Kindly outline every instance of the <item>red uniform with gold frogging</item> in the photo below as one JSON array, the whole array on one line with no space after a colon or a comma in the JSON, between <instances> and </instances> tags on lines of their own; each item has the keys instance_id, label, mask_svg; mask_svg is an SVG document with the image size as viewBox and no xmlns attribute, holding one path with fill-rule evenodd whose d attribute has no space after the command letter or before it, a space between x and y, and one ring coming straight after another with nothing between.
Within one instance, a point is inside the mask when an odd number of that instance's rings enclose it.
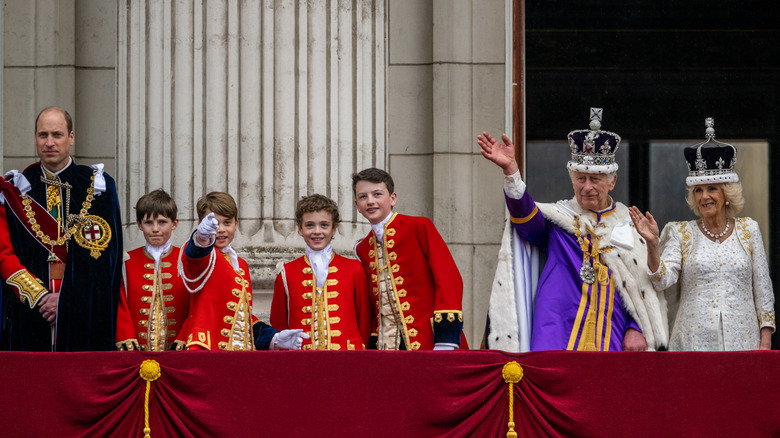
<instances>
[{"instance_id":1,"label":"red uniform with gold frogging","mask_svg":"<svg viewBox=\"0 0 780 438\"><path fill-rule=\"evenodd\" d=\"M192 238L184 248L185 254L182 258L182 265L186 278L197 279L190 284L191 289L203 285L202 289L193 293L187 325L186 350L242 350L268 349L276 330L259 320L252 313L252 286L247 262L243 258L237 257L239 268L235 270L228 257L212 247L207 249L209 256L196 258L187 257L186 247L193 244Z\"/></svg>"},{"instance_id":2,"label":"red uniform with gold frogging","mask_svg":"<svg viewBox=\"0 0 780 438\"><path fill-rule=\"evenodd\" d=\"M365 274L359 262L334 254L329 263L327 279L322 290L318 291L315 275L308 259L304 256L286 264L276 279L270 317L271 325L278 330L289 329L302 329L311 336L303 341L302 350L363 350L368 342L371 326L371 311Z\"/></svg>"},{"instance_id":3,"label":"red uniform with gold frogging","mask_svg":"<svg viewBox=\"0 0 780 438\"><path fill-rule=\"evenodd\" d=\"M356 247L356 252L368 277L374 317L372 323L372 337L382 332L380 309L381 302L382 278L388 278L388 296L394 301L393 306L399 326L402 344L407 350L432 350L435 343L459 344L461 348L468 348L462 333L462 303L463 281L446 244L431 221L427 218L402 215L395 213L385 226L383 240L378 247L373 229Z\"/></svg>"},{"instance_id":4,"label":"red uniform with gold frogging","mask_svg":"<svg viewBox=\"0 0 780 438\"><path fill-rule=\"evenodd\" d=\"M185 288L177 270L177 264L180 248L172 246L168 253L162 255L159 270L155 268L155 262L143 246L128 252L123 263L123 276L117 320L116 344L118 349L127 350L162 351L170 349L180 334L188 314L190 295Z\"/></svg>"}]
</instances>

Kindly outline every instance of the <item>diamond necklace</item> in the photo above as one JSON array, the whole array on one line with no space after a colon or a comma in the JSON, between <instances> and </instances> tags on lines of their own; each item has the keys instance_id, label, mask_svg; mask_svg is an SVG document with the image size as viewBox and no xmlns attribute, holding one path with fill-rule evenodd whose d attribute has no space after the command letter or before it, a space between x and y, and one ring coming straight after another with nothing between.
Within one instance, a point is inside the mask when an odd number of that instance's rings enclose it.
<instances>
[{"instance_id":1,"label":"diamond necklace","mask_svg":"<svg viewBox=\"0 0 780 438\"><path fill-rule=\"evenodd\" d=\"M726 235L727 232L729 231L730 219L727 218L727 222L725 227L723 231L719 234L715 234L709 231L706 226L702 218L701 220L701 224L702 228L705 233L706 234L712 238L715 239L716 243L720 243L720 238Z\"/></svg>"}]
</instances>

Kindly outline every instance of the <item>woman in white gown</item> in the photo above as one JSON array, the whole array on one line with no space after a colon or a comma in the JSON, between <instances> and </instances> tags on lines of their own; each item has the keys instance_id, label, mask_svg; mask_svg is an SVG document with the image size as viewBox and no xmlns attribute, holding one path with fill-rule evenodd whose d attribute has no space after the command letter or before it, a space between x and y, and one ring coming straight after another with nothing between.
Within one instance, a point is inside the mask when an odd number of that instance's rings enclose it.
<instances>
[{"instance_id":1,"label":"woman in white gown","mask_svg":"<svg viewBox=\"0 0 780 438\"><path fill-rule=\"evenodd\" d=\"M758 224L752 219L735 217L743 208L742 186L734 169L737 151L734 146L714 140L713 119L707 119L707 141L685 149L684 154L690 170L686 183L688 187L688 205L700 219L686 222L672 222L666 225L659 240L658 225L649 212L644 215L635 207L630 207L630 213L637 230L647 241L649 274L656 290L661 291L679 282L679 306L671 334L669 349L680 351L723 351L771 349L771 335L775 329L774 296L765 252Z\"/></svg>"}]
</instances>

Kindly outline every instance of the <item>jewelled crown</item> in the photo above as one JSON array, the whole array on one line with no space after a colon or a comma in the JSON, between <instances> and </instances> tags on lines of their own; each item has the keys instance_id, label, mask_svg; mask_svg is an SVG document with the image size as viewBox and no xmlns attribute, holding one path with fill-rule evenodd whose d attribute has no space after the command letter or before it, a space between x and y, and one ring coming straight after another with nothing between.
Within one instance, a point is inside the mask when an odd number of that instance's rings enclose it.
<instances>
[{"instance_id":1,"label":"jewelled crown","mask_svg":"<svg viewBox=\"0 0 780 438\"><path fill-rule=\"evenodd\" d=\"M603 112L603 108L590 108L590 129L571 131L568 135L569 144L571 149L571 161L568 162L567 167L570 171L589 173L611 173L618 170L618 165L614 159L621 139L618 134L600 129Z\"/></svg>"},{"instance_id":2,"label":"jewelled crown","mask_svg":"<svg viewBox=\"0 0 780 438\"><path fill-rule=\"evenodd\" d=\"M739 178L734 169L736 163L737 151L733 145L715 140L714 118L705 118L705 124L706 128L705 132L706 138L704 142L684 148L684 154L689 170L689 176L685 179L688 187L704 184L714 184L730 182L738 182Z\"/></svg>"}]
</instances>

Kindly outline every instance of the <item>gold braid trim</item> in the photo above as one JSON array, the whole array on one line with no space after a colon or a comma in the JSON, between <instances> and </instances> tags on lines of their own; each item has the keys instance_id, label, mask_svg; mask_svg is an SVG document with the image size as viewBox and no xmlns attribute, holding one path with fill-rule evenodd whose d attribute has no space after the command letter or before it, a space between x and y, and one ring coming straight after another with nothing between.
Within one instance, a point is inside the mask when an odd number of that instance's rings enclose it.
<instances>
[{"instance_id":1,"label":"gold braid trim","mask_svg":"<svg viewBox=\"0 0 780 438\"><path fill-rule=\"evenodd\" d=\"M658 281L662 279L666 274L667 269L666 268L665 264L662 259L660 262L660 268L657 273L651 275L651 279L655 281Z\"/></svg>"},{"instance_id":2,"label":"gold braid trim","mask_svg":"<svg viewBox=\"0 0 780 438\"><path fill-rule=\"evenodd\" d=\"M592 229L585 225L585 236L580 228L580 216L574 216L574 233L583 253L583 267L580 272L580 276L583 281L582 286L582 294L576 319L571 332L567 349L573 349L576 336L579 331L585 305L590 301L587 314L584 321L577 350L592 351L597 351L597 342L601 344L600 337L597 341L597 324L599 319L603 319L603 308L605 304L603 298L610 284L609 271L607 266L602 263L601 254L612 251L613 247L599 248L600 236ZM602 294L602 300L600 304L592 300L593 294L600 286Z\"/></svg>"},{"instance_id":3,"label":"gold braid trim","mask_svg":"<svg viewBox=\"0 0 780 438\"><path fill-rule=\"evenodd\" d=\"M518 224L522 224L527 222L534 218L538 211L538 207L536 206L535 205L533 210L530 214L525 217L521 218L515 218L510 215L510 218L511 222Z\"/></svg>"},{"instance_id":4,"label":"gold braid trim","mask_svg":"<svg viewBox=\"0 0 780 438\"><path fill-rule=\"evenodd\" d=\"M774 312L762 312L762 313L758 315L759 326L762 328L764 323L769 323L773 327L775 327L775 316Z\"/></svg>"},{"instance_id":5,"label":"gold braid trim","mask_svg":"<svg viewBox=\"0 0 780 438\"><path fill-rule=\"evenodd\" d=\"M748 223L747 218L735 218L735 226L737 234L740 239L746 247L747 251L752 258L752 248L750 240L751 238L751 234L747 226Z\"/></svg>"},{"instance_id":6,"label":"gold braid trim","mask_svg":"<svg viewBox=\"0 0 780 438\"><path fill-rule=\"evenodd\" d=\"M458 310L439 310L434 312L434 322L441 323L445 317L449 322L454 322L456 318L461 322L463 321L462 311Z\"/></svg>"},{"instance_id":7,"label":"gold braid trim","mask_svg":"<svg viewBox=\"0 0 780 438\"><path fill-rule=\"evenodd\" d=\"M140 346L137 339L128 339L123 341L117 342L115 343L117 350L122 351L139 351L144 350Z\"/></svg>"},{"instance_id":8,"label":"gold braid trim","mask_svg":"<svg viewBox=\"0 0 780 438\"><path fill-rule=\"evenodd\" d=\"M19 293L21 301L29 305L30 309L33 309L38 302L48 291L43 285L42 281L31 274L26 269L22 269L9 277L6 281L7 284L16 288Z\"/></svg>"},{"instance_id":9,"label":"gold braid trim","mask_svg":"<svg viewBox=\"0 0 780 438\"><path fill-rule=\"evenodd\" d=\"M686 222L679 222L679 226L678 231L681 235L682 240L681 257L681 265L685 265L685 260L690 256L692 249L692 234L690 228L686 226Z\"/></svg>"}]
</instances>

